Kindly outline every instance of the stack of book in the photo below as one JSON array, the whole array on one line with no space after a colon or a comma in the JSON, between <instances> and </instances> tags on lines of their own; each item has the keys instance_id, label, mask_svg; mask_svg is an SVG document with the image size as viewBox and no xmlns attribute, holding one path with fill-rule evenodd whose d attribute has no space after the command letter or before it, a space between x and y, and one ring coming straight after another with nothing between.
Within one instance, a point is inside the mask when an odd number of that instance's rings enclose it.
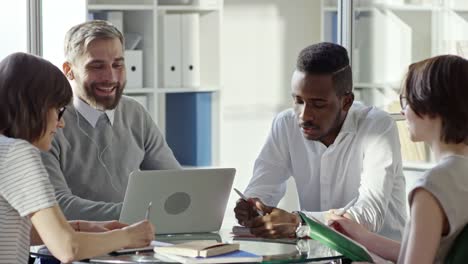
<instances>
[{"instance_id":1,"label":"stack of book","mask_svg":"<svg viewBox=\"0 0 468 264\"><path fill-rule=\"evenodd\" d=\"M182 263L234 263L257 262L262 262L262 256L256 255L245 251L239 250L239 244L235 243L231 244L225 243L220 243L215 241L203 240L198 241L194 241L168 246L158 247L154 247L154 252L156 252L157 257L162 259L166 258L172 260Z\"/></svg>"}]
</instances>

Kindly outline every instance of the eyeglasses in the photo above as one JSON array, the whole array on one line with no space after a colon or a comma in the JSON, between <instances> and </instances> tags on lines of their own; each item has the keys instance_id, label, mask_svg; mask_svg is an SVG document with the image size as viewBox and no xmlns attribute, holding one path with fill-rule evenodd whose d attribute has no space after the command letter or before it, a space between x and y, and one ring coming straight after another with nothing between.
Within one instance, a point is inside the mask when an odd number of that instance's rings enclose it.
<instances>
[{"instance_id":1,"label":"eyeglasses","mask_svg":"<svg viewBox=\"0 0 468 264\"><path fill-rule=\"evenodd\" d=\"M58 111L58 121L60 121L66 109L66 107L61 107L63 108L59 108Z\"/></svg>"},{"instance_id":2,"label":"eyeglasses","mask_svg":"<svg viewBox=\"0 0 468 264\"><path fill-rule=\"evenodd\" d=\"M407 97L400 94L400 105L402 110L405 110L408 104L408 102Z\"/></svg>"}]
</instances>

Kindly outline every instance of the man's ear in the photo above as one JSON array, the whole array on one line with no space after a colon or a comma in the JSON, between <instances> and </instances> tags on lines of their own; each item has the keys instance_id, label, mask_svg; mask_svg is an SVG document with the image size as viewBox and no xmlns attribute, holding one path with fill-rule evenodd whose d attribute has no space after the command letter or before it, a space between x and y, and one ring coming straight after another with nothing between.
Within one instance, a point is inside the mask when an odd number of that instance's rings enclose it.
<instances>
[{"instance_id":1,"label":"man's ear","mask_svg":"<svg viewBox=\"0 0 468 264\"><path fill-rule=\"evenodd\" d=\"M74 76L71 64L68 62L64 62L62 66L63 71L68 80L74 80Z\"/></svg>"},{"instance_id":2,"label":"man's ear","mask_svg":"<svg viewBox=\"0 0 468 264\"><path fill-rule=\"evenodd\" d=\"M352 105L354 101L354 96L353 92L346 93L348 94L343 95L343 99L342 104L343 111L349 111L349 110Z\"/></svg>"}]
</instances>

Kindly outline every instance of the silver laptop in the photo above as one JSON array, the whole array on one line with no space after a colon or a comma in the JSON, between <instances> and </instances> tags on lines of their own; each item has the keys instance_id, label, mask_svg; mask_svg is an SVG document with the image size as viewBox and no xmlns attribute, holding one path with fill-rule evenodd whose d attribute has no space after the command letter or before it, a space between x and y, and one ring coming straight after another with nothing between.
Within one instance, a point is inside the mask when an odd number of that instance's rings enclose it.
<instances>
[{"instance_id":1,"label":"silver laptop","mask_svg":"<svg viewBox=\"0 0 468 264\"><path fill-rule=\"evenodd\" d=\"M143 220L147 210L149 202L153 203L148 217L155 226L156 234L191 233L218 231L221 226L232 185L235 173L235 168L211 168L206 169L163 170L153 171L134 171L130 175L121 213L120 221L131 224Z\"/></svg>"}]
</instances>

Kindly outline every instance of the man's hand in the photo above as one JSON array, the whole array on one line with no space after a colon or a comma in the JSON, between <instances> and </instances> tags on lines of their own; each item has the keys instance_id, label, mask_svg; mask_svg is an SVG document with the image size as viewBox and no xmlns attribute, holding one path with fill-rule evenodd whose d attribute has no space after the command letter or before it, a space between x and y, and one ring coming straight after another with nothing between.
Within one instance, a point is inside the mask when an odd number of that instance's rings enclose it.
<instances>
[{"instance_id":1,"label":"man's hand","mask_svg":"<svg viewBox=\"0 0 468 264\"><path fill-rule=\"evenodd\" d=\"M239 199L236 203L236 207L234 208L235 216L238 221L239 224L243 226L250 227L248 224L254 219L254 218L259 216L256 209L255 204L258 200L259 203L261 201L257 198L251 198L246 201L243 199Z\"/></svg>"},{"instance_id":2,"label":"man's hand","mask_svg":"<svg viewBox=\"0 0 468 264\"><path fill-rule=\"evenodd\" d=\"M297 215L278 208L267 206L259 201L255 201L256 208L264 212L265 216L255 218L246 224L252 228L250 230L253 235L260 237L269 238L286 238L295 236L295 232L297 228L301 221L300 217Z\"/></svg>"}]
</instances>

